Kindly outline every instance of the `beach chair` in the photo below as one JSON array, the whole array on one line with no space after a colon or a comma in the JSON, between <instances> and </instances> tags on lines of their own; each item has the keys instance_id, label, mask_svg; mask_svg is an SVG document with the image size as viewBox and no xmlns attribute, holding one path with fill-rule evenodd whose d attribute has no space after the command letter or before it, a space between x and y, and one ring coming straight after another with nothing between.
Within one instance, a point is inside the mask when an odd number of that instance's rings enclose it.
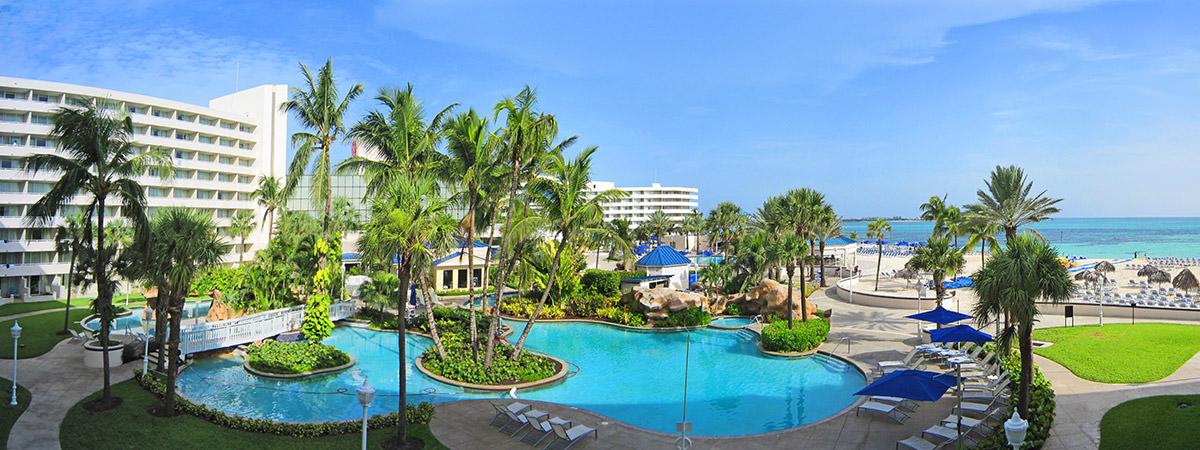
<instances>
[{"instance_id":1,"label":"beach chair","mask_svg":"<svg viewBox=\"0 0 1200 450\"><path fill-rule=\"evenodd\" d=\"M537 418L530 418L533 428L521 437L520 441L531 445L536 448L545 438L551 436L553 432L552 424L558 424L567 427L571 427L571 422L557 417L542 416Z\"/></svg>"},{"instance_id":2,"label":"beach chair","mask_svg":"<svg viewBox=\"0 0 1200 450\"><path fill-rule=\"evenodd\" d=\"M983 381L965 382L963 385L964 389L969 390L992 390L1004 380L1008 378L1009 372L1006 370L997 375L991 375L983 377L974 377L983 379L988 381Z\"/></svg>"},{"instance_id":3,"label":"beach chair","mask_svg":"<svg viewBox=\"0 0 1200 450\"><path fill-rule=\"evenodd\" d=\"M498 426L497 420L502 424L506 425L512 420L500 420L503 419L509 419L509 413L521 413L530 408L530 405L518 402L514 402L504 406L495 403L491 403L498 413L496 415L489 424L491 426Z\"/></svg>"},{"instance_id":4,"label":"beach chair","mask_svg":"<svg viewBox=\"0 0 1200 450\"><path fill-rule=\"evenodd\" d=\"M856 407L856 416L858 416L860 412L864 410L881 414L893 419L899 424L903 424L910 416L899 409L899 405L890 405L883 403L872 401L868 401Z\"/></svg>"},{"instance_id":5,"label":"beach chair","mask_svg":"<svg viewBox=\"0 0 1200 450\"><path fill-rule=\"evenodd\" d=\"M1007 407L996 407L989 411L985 416L981 418L961 417L961 423L964 427L973 428L985 423L993 421L1003 421L1007 414ZM946 427L957 426L961 416L955 414L951 414L941 421L944 424L951 424Z\"/></svg>"},{"instance_id":6,"label":"beach chair","mask_svg":"<svg viewBox=\"0 0 1200 450\"><path fill-rule=\"evenodd\" d=\"M954 439L941 442L936 444L918 436L911 436L908 438L896 442L896 449L906 448L914 450L935 450L945 448L954 442Z\"/></svg>"},{"instance_id":7,"label":"beach chair","mask_svg":"<svg viewBox=\"0 0 1200 450\"><path fill-rule=\"evenodd\" d=\"M920 352L914 347L901 361L881 361L877 362L877 368L881 369L893 367L902 367L907 368L911 367L914 357Z\"/></svg>"},{"instance_id":8,"label":"beach chair","mask_svg":"<svg viewBox=\"0 0 1200 450\"><path fill-rule=\"evenodd\" d=\"M568 429L562 424L551 423L551 427L557 439L553 441L545 447L545 450L549 449L556 444L566 441L566 445L555 450L565 450L573 445L586 435L592 434L598 442L598 431L594 428L589 427L582 425L576 425Z\"/></svg>"},{"instance_id":9,"label":"beach chair","mask_svg":"<svg viewBox=\"0 0 1200 450\"><path fill-rule=\"evenodd\" d=\"M915 412L919 405L915 401L899 397L883 396L870 396L867 400L888 404L893 404L898 406L911 412Z\"/></svg>"},{"instance_id":10,"label":"beach chair","mask_svg":"<svg viewBox=\"0 0 1200 450\"><path fill-rule=\"evenodd\" d=\"M506 432L505 430L508 426L516 424L521 424L509 434L510 436L514 436L523 429L531 425L531 417L543 417L548 414L534 409L530 409L526 410L521 413L514 413L508 409L502 408L500 409L510 420L510 422L500 427L499 431Z\"/></svg>"}]
</instances>

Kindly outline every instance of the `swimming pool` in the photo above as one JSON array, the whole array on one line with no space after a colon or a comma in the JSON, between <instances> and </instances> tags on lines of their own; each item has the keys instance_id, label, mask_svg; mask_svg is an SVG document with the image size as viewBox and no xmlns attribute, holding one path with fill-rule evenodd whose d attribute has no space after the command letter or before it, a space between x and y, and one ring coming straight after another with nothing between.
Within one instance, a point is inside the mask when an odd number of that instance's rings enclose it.
<instances>
[{"instance_id":1,"label":"swimming pool","mask_svg":"<svg viewBox=\"0 0 1200 450\"><path fill-rule=\"evenodd\" d=\"M753 318L745 317L719 317L712 320L711 323L713 325L729 327L739 327L748 325L753 323Z\"/></svg>"},{"instance_id":2,"label":"swimming pool","mask_svg":"<svg viewBox=\"0 0 1200 450\"><path fill-rule=\"evenodd\" d=\"M520 398L562 403L590 410L634 425L671 433L682 412L685 346L691 336L691 355L687 412L696 435L742 435L781 430L817 421L840 411L855 400L853 393L866 385L862 372L842 361L822 355L799 359L767 358L758 353L756 337L750 332L698 328L688 332L651 333L631 331L593 323L542 323L530 331L527 347L562 358L580 367L579 373L563 382L518 392ZM397 410L397 335L340 326L326 342L354 355L359 362L347 371L299 381L255 377L242 369L240 358L209 358L200 360L179 375L179 391L196 402L247 417L300 422L359 419L362 413L353 393L367 375L377 391L377 399L369 411L375 415ZM406 380L409 402L429 401L435 403L467 399L499 398L507 394L468 394L455 387L439 383L416 371L412 362L431 342L426 337L409 335L405 349L409 367ZM520 334L524 323L508 322Z\"/></svg>"},{"instance_id":3,"label":"swimming pool","mask_svg":"<svg viewBox=\"0 0 1200 450\"><path fill-rule=\"evenodd\" d=\"M142 325L141 321L144 311L144 307L134 307L129 309L130 314L117 317L112 323L111 328L114 332L122 332L125 330L142 331ZM211 305L212 300L186 302L183 310L185 319L189 319L206 315ZM84 326L90 330L97 331L101 328L99 319L94 317L86 321Z\"/></svg>"}]
</instances>

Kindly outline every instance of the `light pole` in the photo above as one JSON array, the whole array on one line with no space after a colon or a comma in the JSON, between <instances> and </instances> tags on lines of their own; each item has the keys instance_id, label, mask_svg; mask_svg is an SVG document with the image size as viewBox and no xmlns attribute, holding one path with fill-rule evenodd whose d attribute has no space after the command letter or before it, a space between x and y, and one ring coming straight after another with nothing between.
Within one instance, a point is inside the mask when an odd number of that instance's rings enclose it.
<instances>
[{"instance_id":1,"label":"light pole","mask_svg":"<svg viewBox=\"0 0 1200 450\"><path fill-rule=\"evenodd\" d=\"M10 405L15 406L18 404L16 395L17 393L17 361L18 341L22 330L18 323L14 321L14 326L10 329L11 335L14 341L13 364L12 393L12 397Z\"/></svg>"},{"instance_id":2,"label":"light pole","mask_svg":"<svg viewBox=\"0 0 1200 450\"><path fill-rule=\"evenodd\" d=\"M147 373L148 369L148 357L150 338L150 332L156 322L149 318L150 312L149 303L148 303L144 308L142 318L143 334L145 342L144 344L143 365L142 372L144 377Z\"/></svg>"},{"instance_id":3,"label":"light pole","mask_svg":"<svg viewBox=\"0 0 1200 450\"><path fill-rule=\"evenodd\" d=\"M1004 423L1004 427L1007 440L1010 446L1015 450L1019 450L1023 444L1029 426L1028 421L1024 420L1020 417L1019 412L1014 412L1013 416Z\"/></svg>"},{"instance_id":4,"label":"light pole","mask_svg":"<svg viewBox=\"0 0 1200 450\"><path fill-rule=\"evenodd\" d=\"M362 449L366 450L367 446L367 434L368 408L372 402L375 395L375 388L369 385L366 376L364 376L364 382L356 391L359 403L363 408L363 424L362 445Z\"/></svg>"}]
</instances>

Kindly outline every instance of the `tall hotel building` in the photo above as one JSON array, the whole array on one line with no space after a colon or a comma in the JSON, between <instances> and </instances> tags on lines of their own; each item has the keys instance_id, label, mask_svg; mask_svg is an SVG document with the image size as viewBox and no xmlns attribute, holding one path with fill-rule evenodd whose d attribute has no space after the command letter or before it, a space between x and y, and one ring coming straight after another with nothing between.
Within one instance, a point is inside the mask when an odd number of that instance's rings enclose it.
<instances>
[{"instance_id":1,"label":"tall hotel building","mask_svg":"<svg viewBox=\"0 0 1200 450\"><path fill-rule=\"evenodd\" d=\"M225 261L236 262L240 251L251 252L265 247L269 233L261 226L263 211L251 197L261 176L283 177L286 171L287 115L279 109L288 96L286 85L263 85L211 100L207 107L105 89L0 76L0 298L29 298L62 293L71 255L55 253L55 228L71 213L79 211L90 201L90 196L80 195L49 225L33 227L24 219L29 207L51 188L61 174L42 171L33 176L24 170L23 158L33 154L56 152L56 145L50 135L54 110L81 100L101 99L130 114L134 129L132 138L137 146L166 148L174 158L175 176L165 179L151 169L138 179L145 188L150 214L160 207L182 206L211 212L223 236L232 216L240 210L253 210L258 226L240 250L235 240L225 237L234 247ZM106 219L120 216L120 207L110 202L105 211Z\"/></svg>"},{"instance_id":2,"label":"tall hotel building","mask_svg":"<svg viewBox=\"0 0 1200 450\"><path fill-rule=\"evenodd\" d=\"M673 186L663 186L658 183L653 183L649 186L637 187L617 187L614 182L590 182L589 189L595 192L603 191L615 188L627 192L628 196L618 201L603 204L603 220L608 221L623 219L629 221L635 227L648 220L655 211L661 211L674 221L681 221L686 216L694 213L699 208L697 188Z\"/></svg>"}]
</instances>

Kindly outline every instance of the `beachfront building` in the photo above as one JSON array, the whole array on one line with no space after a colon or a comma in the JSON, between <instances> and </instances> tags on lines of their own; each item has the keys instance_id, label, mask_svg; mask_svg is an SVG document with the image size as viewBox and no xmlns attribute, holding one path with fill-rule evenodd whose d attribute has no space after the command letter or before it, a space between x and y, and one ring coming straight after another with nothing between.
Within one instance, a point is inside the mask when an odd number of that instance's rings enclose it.
<instances>
[{"instance_id":1,"label":"beachfront building","mask_svg":"<svg viewBox=\"0 0 1200 450\"><path fill-rule=\"evenodd\" d=\"M639 259L636 263L636 270L646 270L646 278L633 280L644 281L661 284L665 281L664 287L670 287L679 290L689 289L689 268L692 261L670 246L662 245L655 248Z\"/></svg>"},{"instance_id":2,"label":"beachfront building","mask_svg":"<svg viewBox=\"0 0 1200 450\"><path fill-rule=\"evenodd\" d=\"M286 85L263 85L213 99L205 106L92 87L0 76L0 296L7 300L64 294L60 287L65 285L71 255L55 253L55 227L63 222L65 216L80 211L91 199L79 195L49 225L33 227L24 222L26 212L58 179L58 174L43 171L33 177L24 170L22 159L33 154L55 152L56 144L50 136L55 109L97 98L130 115L134 130L132 138L137 146L168 149L176 169L173 177L164 179L154 170L147 171L138 181L144 186L150 214L158 207L183 206L211 212L223 235L232 217L240 210L254 211L257 222L264 214L251 196L261 175L284 177L288 118L279 105L288 98ZM256 228L242 249L235 247L226 257L226 262L236 262L239 254L265 248L268 236L265 228ZM119 205L107 206L105 217L118 218L121 212Z\"/></svg>"},{"instance_id":3,"label":"beachfront building","mask_svg":"<svg viewBox=\"0 0 1200 450\"><path fill-rule=\"evenodd\" d=\"M633 187L618 187L612 182L594 181L589 184L589 189L595 193L611 189L619 189L628 193L628 196L615 202L604 203L603 220L608 221L623 219L629 221L634 227L648 220L655 211L661 211L674 221L681 221L687 216L696 212L699 208L697 188L677 186L663 186L658 183L653 183L649 186Z\"/></svg>"},{"instance_id":4,"label":"beachfront building","mask_svg":"<svg viewBox=\"0 0 1200 450\"><path fill-rule=\"evenodd\" d=\"M434 261L434 275L435 289L439 291L460 290L468 289L468 282L476 289L483 289L487 284L487 280L483 279L483 267L493 263L489 259L488 245L477 240L473 244L471 249L466 249L466 238L460 238L458 248L452 252ZM498 248L492 247L492 253L499 252ZM468 269L473 269L473 274L468 274ZM475 260L471 263L468 258ZM469 266L473 264L473 268Z\"/></svg>"}]
</instances>

